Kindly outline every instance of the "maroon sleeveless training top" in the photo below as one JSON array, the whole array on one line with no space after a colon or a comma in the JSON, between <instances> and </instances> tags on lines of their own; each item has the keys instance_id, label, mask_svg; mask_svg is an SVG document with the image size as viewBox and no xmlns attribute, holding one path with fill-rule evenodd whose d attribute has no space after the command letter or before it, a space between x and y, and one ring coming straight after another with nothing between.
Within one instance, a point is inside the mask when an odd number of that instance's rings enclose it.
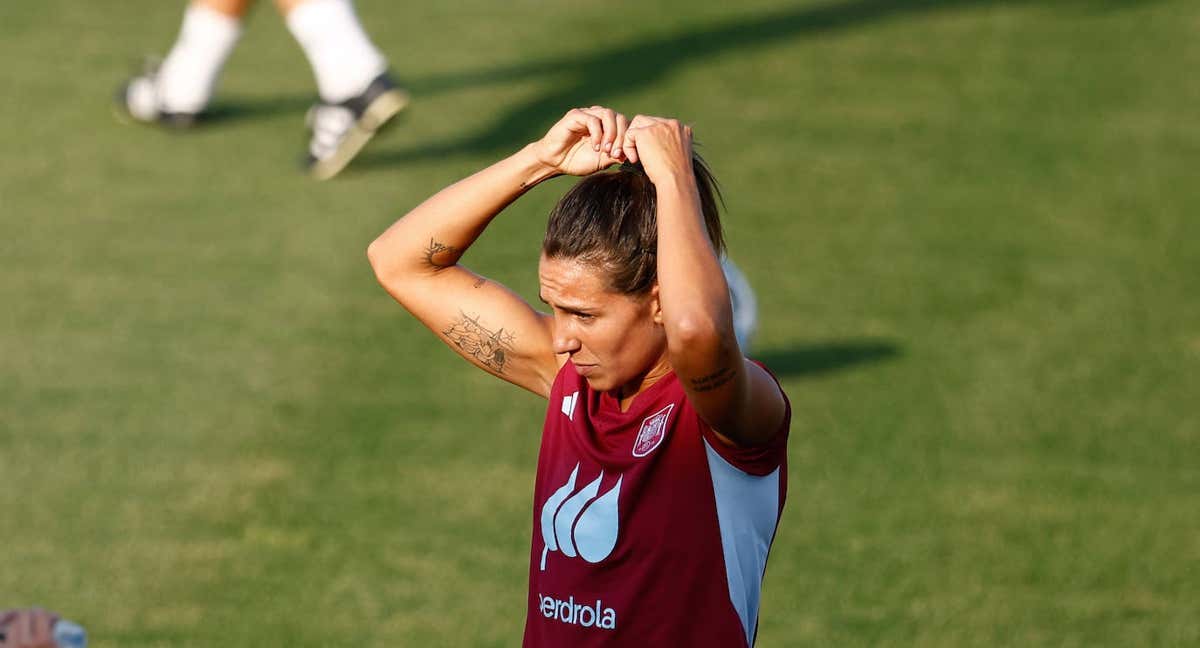
<instances>
[{"instance_id":1,"label":"maroon sleeveless training top","mask_svg":"<svg viewBox=\"0 0 1200 648\"><path fill-rule=\"evenodd\" d=\"M556 648L676 646L724 648L751 647L756 632L760 590L767 557L786 494L786 447L790 405L779 433L764 447L735 449L723 445L690 405L674 372L639 394L625 413L611 394L593 391L568 361L558 373L550 395L535 484L530 579L524 648Z\"/></svg>"}]
</instances>

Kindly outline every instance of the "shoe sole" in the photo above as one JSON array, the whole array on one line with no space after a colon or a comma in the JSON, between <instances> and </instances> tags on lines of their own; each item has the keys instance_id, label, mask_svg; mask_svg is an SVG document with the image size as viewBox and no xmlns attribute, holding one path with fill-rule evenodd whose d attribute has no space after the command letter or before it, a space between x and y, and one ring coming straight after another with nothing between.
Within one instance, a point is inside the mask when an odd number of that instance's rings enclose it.
<instances>
[{"instance_id":1,"label":"shoe sole","mask_svg":"<svg viewBox=\"0 0 1200 648\"><path fill-rule=\"evenodd\" d=\"M398 88L383 93L370 104L348 133L336 151L329 158L313 163L310 172L311 176L318 180L328 180L342 171L380 129L407 106L410 100L409 93Z\"/></svg>"}]
</instances>

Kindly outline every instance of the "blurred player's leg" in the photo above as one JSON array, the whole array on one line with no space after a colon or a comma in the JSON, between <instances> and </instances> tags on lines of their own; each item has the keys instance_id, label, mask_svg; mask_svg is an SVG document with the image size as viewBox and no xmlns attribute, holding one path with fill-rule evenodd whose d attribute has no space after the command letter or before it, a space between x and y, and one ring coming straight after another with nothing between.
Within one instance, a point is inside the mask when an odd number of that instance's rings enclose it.
<instances>
[{"instance_id":1,"label":"blurred player's leg","mask_svg":"<svg viewBox=\"0 0 1200 648\"><path fill-rule=\"evenodd\" d=\"M313 133L306 162L314 178L325 179L335 176L362 148L374 133L408 104L408 94L393 81L387 72L388 63L366 34L350 0L275 0L291 32L303 49L312 67L321 99L308 113L308 123Z\"/></svg>"},{"instance_id":2,"label":"blurred player's leg","mask_svg":"<svg viewBox=\"0 0 1200 648\"><path fill-rule=\"evenodd\" d=\"M367 36L350 0L275 0L290 29L312 66L320 99L309 112L307 122L312 132L306 163L313 177L328 179L343 169L376 132L408 104L408 93L394 82L387 71L388 62ZM136 120L178 126L191 126L211 100L219 74L241 35L243 18L254 0L195 0L186 10L179 37L164 62L131 79L118 93L118 105Z\"/></svg>"},{"instance_id":3,"label":"blurred player's leg","mask_svg":"<svg viewBox=\"0 0 1200 648\"><path fill-rule=\"evenodd\" d=\"M161 65L133 78L124 88L119 99L129 114L136 119L149 122L156 121L177 126L190 126L198 114L206 108L211 98L221 71L241 35L242 19L254 0L195 0L186 9L180 33L170 52Z\"/></svg>"},{"instance_id":4,"label":"blurred player's leg","mask_svg":"<svg viewBox=\"0 0 1200 648\"><path fill-rule=\"evenodd\" d=\"M387 60L371 41L362 26L350 0L277 0L277 4L286 21L288 28L302 48L312 66L321 99L328 103L340 103L361 94L374 79L387 70Z\"/></svg>"}]
</instances>

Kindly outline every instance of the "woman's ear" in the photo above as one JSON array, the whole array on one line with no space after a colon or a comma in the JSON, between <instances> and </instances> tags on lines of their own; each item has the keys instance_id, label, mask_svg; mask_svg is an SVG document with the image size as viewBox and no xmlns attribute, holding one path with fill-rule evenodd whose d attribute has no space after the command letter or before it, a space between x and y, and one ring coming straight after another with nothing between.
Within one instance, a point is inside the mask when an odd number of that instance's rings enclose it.
<instances>
[{"instance_id":1,"label":"woman's ear","mask_svg":"<svg viewBox=\"0 0 1200 648\"><path fill-rule=\"evenodd\" d=\"M649 293L649 301L653 322L658 325L663 325L663 320L659 297L659 286L656 280Z\"/></svg>"}]
</instances>

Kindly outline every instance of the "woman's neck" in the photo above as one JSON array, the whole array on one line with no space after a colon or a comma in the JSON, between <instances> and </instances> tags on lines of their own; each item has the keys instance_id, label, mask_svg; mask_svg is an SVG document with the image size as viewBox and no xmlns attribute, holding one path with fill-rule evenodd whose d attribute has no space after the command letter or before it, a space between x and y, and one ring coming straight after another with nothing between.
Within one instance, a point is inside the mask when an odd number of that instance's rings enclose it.
<instances>
[{"instance_id":1,"label":"woman's neck","mask_svg":"<svg viewBox=\"0 0 1200 648\"><path fill-rule=\"evenodd\" d=\"M661 379L671 373L672 368L664 355L657 363L644 373L615 390L613 394L618 401L620 410L624 412L628 410L638 395L649 388Z\"/></svg>"}]
</instances>

